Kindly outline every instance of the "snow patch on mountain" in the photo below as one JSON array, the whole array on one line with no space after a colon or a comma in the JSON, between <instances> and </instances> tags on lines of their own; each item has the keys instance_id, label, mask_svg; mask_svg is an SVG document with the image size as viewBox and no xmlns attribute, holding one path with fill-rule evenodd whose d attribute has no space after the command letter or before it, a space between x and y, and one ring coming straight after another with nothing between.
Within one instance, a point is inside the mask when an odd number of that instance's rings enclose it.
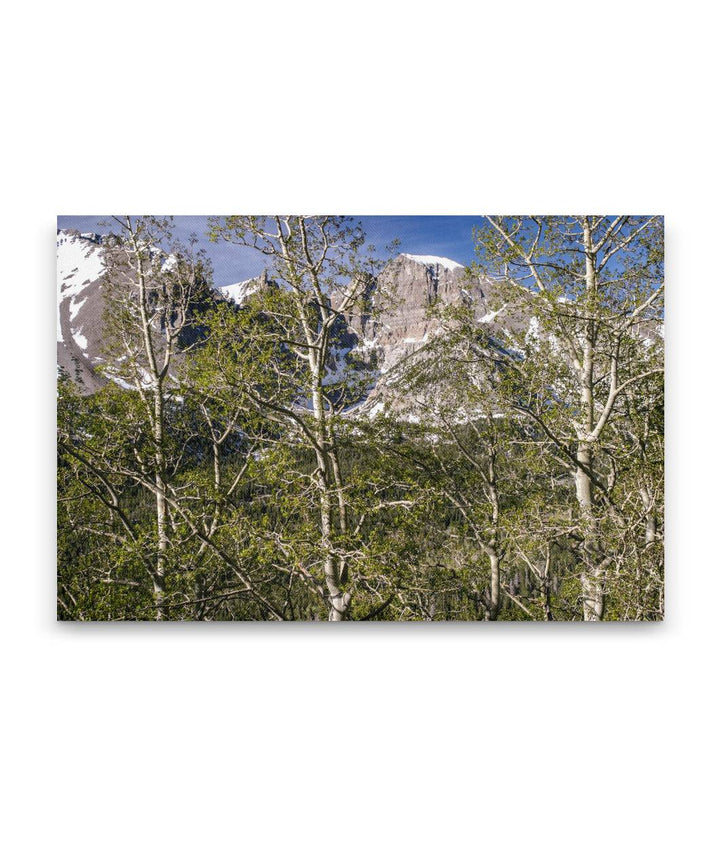
<instances>
[{"instance_id":1,"label":"snow patch on mountain","mask_svg":"<svg viewBox=\"0 0 720 856\"><path fill-rule=\"evenodd\" d=\"M416 255L404 253L403 256L413 261L426 266L433 267L440 266L450 271L463 268L463 265L449 258L429 255Z\"/></svg>"},{"instance_id":2,"label":"snow patch on mountain","mask_svg":"<svg viewBox=\"0 0 720 856\"><path fill-rule=\"evenodd\" d=\"M261 287L261 283L258 278L254 278L225 286L218 287L217 290L227 299L241 306L247 299L251 295L257 291Z\"/></svg>"},{"instance_id":3,"label":"snow patch on mountain","mask_svg":"<svg viewBox=\"0 0 720 856\"><path fill-rule=\"evenodd\" d=\"M69 314L71 322L76 318L78 313L88 298L83 298L78 301L77 298L74 297L71 301L69 309Z\"/></svg>"},{"instance_id":4,"label":"snow patch on mountain","mask_svg":"<svg viewBox=\"0 0 720 856\"><path fill-rule=\"evenodd\" d=\"M372 338L365 338L355 347L355 351L361 354L374 351L377 347L377 336Z\"/></svg>"},{"instance_id":5,"label":"snow patch on mountain","mask_svg":"<svg viewBox=\"0 0 720 856\"><path fill-rule=\"evenodd\" d=\"M85 288L101 277L105 270L98 236L92 233L78 234L60 230L57 235L56 243L57 249L57 342L63 342L61 323L60 307L67 300L71 300L70 309L70 316L73 320L83 302L75 302Z\"/></svg>"},{"instance_id":6,"label":"snow patch on mountain","mask_svg":"<svg viewBox=\"0 0 720 856\"><path fill-rule=\"evenodd\" d=\"M329 386L340 383L348 377L350 373L347 358L353 348L347 347L343 348L333 347L330 350L331 364L335 367L327 370L322 381L322 386Z\"/></svg>"},{"instance_id":7,"label":"snow patch on mountain","mask_svg":"<svg viewBox=\"0 0 720 856\"><path fill-rule=\"evenodd\" d=\"M477 318L478 323L489 323L493 321L497 316L507 308L506 305L495 311L486 312L482 317Z\"/></svg>"},{"instance_id":8,"label":"snow patch on mountain","mask_svg":"<svg viewBox=\"0 0 720 856\"><path fill-rule=\"evenodd\" d=\"M427 342L430 336L430 332L427 330L421 338L411 337L407 337L402 340L403 343L416 344L422 343L423 344Z\"/></svg>"},{"instance_id":9,"label":"snow patch on mountain","mask_svg":"<svg viewBox=\"0 0 720 856\"><path fill-rule=\"evenodd\" d=\"M540 338L540 324L538 318L535 316L531 316L525 335L525 342L528 343L533 341L537 342Z\"/></svg>"}]
</instances>

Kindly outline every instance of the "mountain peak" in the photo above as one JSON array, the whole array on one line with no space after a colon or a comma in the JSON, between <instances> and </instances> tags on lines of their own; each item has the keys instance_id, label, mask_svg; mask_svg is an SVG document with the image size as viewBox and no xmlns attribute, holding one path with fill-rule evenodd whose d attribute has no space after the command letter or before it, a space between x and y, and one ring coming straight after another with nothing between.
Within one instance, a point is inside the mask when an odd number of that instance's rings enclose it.
<instances>
[{"instance_id":1,"label":"mountain peak","mask_svg":"<svg viewBox=\"0 0 720 856\"><path fill-rule=\"evenodd\" d=\"M253 294L262 288L266 287L270 282L268 276L267 269L259 275L243 281L223 286L219 286L215 289L226 299L240 306Z\"/></svg>"},{"instance_id":2,"label":"mountain peak","mask_svg":"<svg viewBox=\"0 0 720 856\"><path fill-rule=\"evenodd\" d=\"M260 287L256 277L237 283L217 287L217 291L227 299L238 305L242 305L248 297Z\"/></svg>"},{"instance_id":3,"label":"mountain peak","mask_svg":"<svg viewBox=\"0 0 720 856\"><path fill-rule=\"evenodd\" d=\"M402 256L415 262L423 265L432 267L439 266L443 267L450 271L458 269L462 269L464 265L446 257L435 256L431 255L416 255L403 252Z\"/></svg>"},{"instance_id":4,"label":"mountain peak","mask_svg":"<svg viewBox=\"0 0 720 856\"><path fill-rule=\"evenodd\" d=\"M63 229L57 228L56 244L58 248L68 243L88 242L99 245L102 241L102 235L92 232L86 232L82 233L78 230L73 228Z\"/></svg>"}]
</instances>

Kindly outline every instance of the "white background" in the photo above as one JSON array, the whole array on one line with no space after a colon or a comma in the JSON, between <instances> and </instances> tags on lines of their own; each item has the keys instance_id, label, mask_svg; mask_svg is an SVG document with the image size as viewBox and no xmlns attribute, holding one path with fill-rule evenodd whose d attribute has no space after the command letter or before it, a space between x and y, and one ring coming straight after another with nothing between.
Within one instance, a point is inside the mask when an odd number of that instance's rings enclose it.
<instances>
[{"instance_id":1,"label":"white background","mask_svg":"<svg viewBox=\"0 0 720 856\"><path fill-rule=\"evenodd\" d=\"M3 439L2 508L2 837L7 854L354 854L478 852L552 854L708 853L716 846L717 776L717 432L718 242L717 23L714 5L699 2L383 3L127 2L111 4L13 3L4 12L2 250ZM106 211L169 213L349 212L358 213L662 213L666 215L668 300L668 619L655 626L67 626L54 622L54 216Z\"/></svg>"}]
</instances>

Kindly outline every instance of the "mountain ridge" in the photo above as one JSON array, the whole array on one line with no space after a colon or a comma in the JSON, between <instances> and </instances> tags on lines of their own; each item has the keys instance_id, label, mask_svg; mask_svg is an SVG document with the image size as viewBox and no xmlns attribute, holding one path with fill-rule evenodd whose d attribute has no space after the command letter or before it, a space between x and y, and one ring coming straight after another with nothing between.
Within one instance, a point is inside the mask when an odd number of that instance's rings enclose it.
<instances>
[{"instance_id":1,"label":"mountain ridge","mask_svg":"<svg viewBox=\"0 0 720 856\"><path fill-rule=\"evenodd\" d=\"M345 331L330 356L328 367L328 383L338 383L353 370L348 363L359 361L373 364L375 375L362 409L370 410L386 398L387 376L403 361L419 350L441 331L441 320L429 310L438 302L447 306L470 305L478 318L488 315L488 283L472 276L463 264L442 256L401 253L389 261L369 286L361 304L344 315ZM110 381L119 382L103 365L106 361L103 286L104 264L103 259L104 237L95 233L84 233L71 229L57 231L57 286L58 290L57 325L57 364L89 395ZM266 270L257 277L213 288L218 297L240 306L272 280ZM382 307L372 306L379 293L386 302Z\"/></svg>"}]
</instances>

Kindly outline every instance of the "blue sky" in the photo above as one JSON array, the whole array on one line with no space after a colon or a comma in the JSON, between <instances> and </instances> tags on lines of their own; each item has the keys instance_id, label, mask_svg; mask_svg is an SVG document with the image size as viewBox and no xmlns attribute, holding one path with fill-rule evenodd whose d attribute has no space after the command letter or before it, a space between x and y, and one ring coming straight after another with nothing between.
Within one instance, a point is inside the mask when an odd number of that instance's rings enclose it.
<instances>
[{"instance_id":1,"label":"blue sky","mask_svg":"<svg viewBox=\"0 0 720 856\"><path fill-rule=\"evenodd\" d=\"M414 216L359 216L370 242L376 246L380 254L393 239L400 239L400 252L444 256L466 265L474 260L472 233L473 226L482 224L482 216ZM186 240L193 232L199 237L201 246L206 249L213 265L215 285L220 286L244 280L262 273L266 260L253 250L229 245L225 243L211 244L207 238L207 216L175 216L177 239ZM110 230L101 224L108 219L107 215L94 216L58 216L58 228L75 228L81 231L105 232Z\"/></svg>"}]
</instances>

